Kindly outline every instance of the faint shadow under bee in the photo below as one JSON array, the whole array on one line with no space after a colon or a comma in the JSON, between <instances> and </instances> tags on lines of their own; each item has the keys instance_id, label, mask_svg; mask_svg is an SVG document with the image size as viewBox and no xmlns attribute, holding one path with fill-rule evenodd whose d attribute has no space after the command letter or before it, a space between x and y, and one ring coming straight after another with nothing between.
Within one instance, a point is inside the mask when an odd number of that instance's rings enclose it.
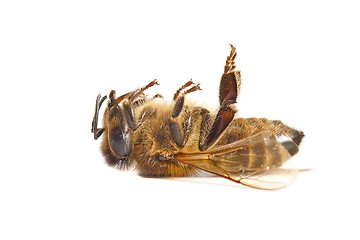
<instances>
[{"instance_id":1,"label":"faint shadow under bee","mask_svg":"<svg viewBox=\"0 0 360 240\"><path fill-rule=\"evenodd\" d=\"M226 179L219 177L215 175L210 175L212 176L206 176L186 177L172 177L156 178L160 180L173 181L187 183L203 185L212 185L226 187L231 187L245 189L251 189L245 186L231 181L227 181Z\"/></svg>"}]
</instances>

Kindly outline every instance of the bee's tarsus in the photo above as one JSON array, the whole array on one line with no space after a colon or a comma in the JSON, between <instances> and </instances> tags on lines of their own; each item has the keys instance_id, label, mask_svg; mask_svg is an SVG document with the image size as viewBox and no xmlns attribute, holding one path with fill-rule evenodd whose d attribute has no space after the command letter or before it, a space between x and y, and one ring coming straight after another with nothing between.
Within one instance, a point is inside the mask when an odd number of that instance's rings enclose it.
<instances>
[{"instance_id":1,"label":"bee's tarsus","mask_svg":"<svg viewBox=\"0 0 360 240\"><path fill-rule=\"evenodd\" d=\"M224 74L228 73L232 70L235 69L236 65L235 64L235 58L237 54L236 49L232 44L230 44L231 50L229 56L227 57L226 64L224 68Z\"/></svg>"},{"instance_id":2,"label":"bee's tarsus","mask_svg":"<svg viewBox=\"0 0 360 240\"><path fill-rule=\"evenodd\" d=\"M183 90L194 84L191 78L190 80L183 85L176 91L174 95L173 100L176 100L179 96Z\"/></svg>"}]
</instances>

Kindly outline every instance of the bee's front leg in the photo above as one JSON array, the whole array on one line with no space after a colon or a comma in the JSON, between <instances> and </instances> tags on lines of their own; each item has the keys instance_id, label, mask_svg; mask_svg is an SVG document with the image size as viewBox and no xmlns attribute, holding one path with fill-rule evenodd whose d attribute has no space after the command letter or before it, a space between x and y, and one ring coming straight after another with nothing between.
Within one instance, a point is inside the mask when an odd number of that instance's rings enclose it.
<instances>
[{"instance_id":1,"label":"bee's front leg","mask_svg":"<svg viewBox=\"0 0 360 240\"><path fill-rule=\"evenodd\" d=\"M151 87L155 85L159 85L156 79L149 83L145 86L128 93L114 99L115 102L122 105L124 112L126 121L131 130L135 131L141 124L143 120L144 116L143 114L140 119L136 120L135 118L134 109L136 106L140 105L145 102L146 102L146 96L144 93L144 91ZM154 98L162 97L161 96L161 95L155 95Z\"/></svg>"},{"instance_id":2,"label":"bee's front leg","mask_svg":"<svg viewBox=\"0 0 360 240\"><path fill-rule=\"evenodd\" d=\"M234 105L239 94L241 79L240 71L235 70L235 63L236 51L235 47L231 45L231 51L228 57L227 56L226 64L224 68L224 74L223 74L220 82L219 95L220 108L211 127L209 128L208 127L210 119L207 115L203 115L203 118L207 116L207 118L203 120L203 127L200 134L206 137L200 138L199 149L201 150L205 150L214 144L219 138L222 132L223 132L233 119L237 110ZM207 129L210 129L208 132Z\"/></svg>"},{"instance_id":3,"label":"bee's front leg","mask_svg":"<svg viewBox=\"0 0 360 240\"><path fill-rule=\"evenodd\" d=\"M125 99L127 99L131 101L132 102L136 101L137 99L143 95L144 95L144 91L155 85L159 85L159 84L156 79L155 79L143 87L139 88L135 90L122 95L116 98L117 105L118 104L119 104Z\"/></svg>"},{"instance_id":4,"label":"bee's front leg","mask_svg":"<svg viewBox=\"0 0 360 240\"><path fill-rule=\"evenodd\" d=\"M175 143L178 147L183 148L185 145L189 136L189 127L190 123L185 119L187 119L186 112L184 109L185 95L191 92L193 92L201 89L199 85L195 85L191 80L186 83L180 88L178 89L174 95L174 100L175 102L171 118L169 121L170 132L173 139ZM184 90L187 88L191 86L193 86L187 90ZM182 119L182 122L179 120Z\"/></svg>"},{"instance_id":5,"label":"bee's front leg","mask_svg":"<svg viewBox=\"0 0 360 240\"><path fill-rule=\"evenodd\" d=\"M134 107L133 103L126 99L125 99L122 104L125 116L126 122L127 120L128 125L132 131L134 131L140 126L143 121L145 115L143 114L139 120L136 120L135 117L134 111Z\"/></svg>"}]
</instances>

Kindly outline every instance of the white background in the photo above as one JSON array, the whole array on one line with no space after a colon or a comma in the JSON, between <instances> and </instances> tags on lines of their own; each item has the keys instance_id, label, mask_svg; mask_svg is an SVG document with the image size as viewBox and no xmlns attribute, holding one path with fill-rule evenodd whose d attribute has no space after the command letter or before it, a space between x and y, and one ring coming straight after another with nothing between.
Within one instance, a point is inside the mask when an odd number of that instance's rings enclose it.
<instances>
[{"instance_id":1,"label":"white background","mask_svg":"<svg viewBox=\"0 0 360 240\"><path fill-rule=\"evenodd\" d=\"M117 1L1 1L0 6L1 153L0 162L0 239L169 239L209 238L226 239L325 239L329 237L345 239L359 239L359 154L358 150L359 122L358 112L359 96L359 6L349 1L301 1L294 3L287 1L223 1L216 3L183 0L176 4L169 1L134 1L130 4ZM168 100L179 86L191 78L205 89L190 96L199 103L216 107L218 84L229 49L229 42L238 48L237 67L242 70L242 91L238 104L239 116L278 119L304 131L306 135L299 154L291 161L299 168L312 168L316 170L300 175L294 185L279 191L263 191L248 188L220 179L144 179L133 173L119 172L106 166L99 151L100 141L94 141L90 130L96 96L99 92L104 95L115 89L120 95L157 78L161 85L153 88L148 94L162 93Z\"/></svg>"}]
</instances>

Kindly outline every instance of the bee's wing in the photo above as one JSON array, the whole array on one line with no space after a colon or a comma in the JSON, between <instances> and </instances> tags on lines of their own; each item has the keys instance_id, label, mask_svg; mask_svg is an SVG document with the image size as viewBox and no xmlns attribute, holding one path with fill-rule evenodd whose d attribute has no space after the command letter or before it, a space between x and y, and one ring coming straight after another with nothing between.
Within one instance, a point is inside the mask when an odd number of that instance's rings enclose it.
<instances>
[{"instance_id":1,"label":"bee's wing","mask_svg":"<svg viewBox=\"0 0 360 240\"><path fill-rule=\"evenodd\" d=\"M191 165L197 168L217 175L247 186L262 189L280 189L290 184L295 178L298 170L294 169L283 169L278 167L284 162L289 159L291 155L285 146L277 138L272 132L266 131L231 143L223 146L215 147L205 151L180 153L175 157L179 161ZM252 161L256 163L258 167L247 168L245 161ZM290 138L286 140L286 144L289 144ZM273 164L268 164L270 160Z\"/></svg>"},{"instance_id":2,"label":"bee's wing","mask_svg":"<svg viewBox=\"0 0 360 240\"><path fill-rule=\"evenodd\" d=\"M239 183L243 184L243 185L255 188L269 190L274 190L283 188L289 185L294 182L297 176L297 173L301 170L295 169L274 168L266 171L263 171L255 172L254 175L245 177L239 179Z\"/></svg>"}]
</instances>

